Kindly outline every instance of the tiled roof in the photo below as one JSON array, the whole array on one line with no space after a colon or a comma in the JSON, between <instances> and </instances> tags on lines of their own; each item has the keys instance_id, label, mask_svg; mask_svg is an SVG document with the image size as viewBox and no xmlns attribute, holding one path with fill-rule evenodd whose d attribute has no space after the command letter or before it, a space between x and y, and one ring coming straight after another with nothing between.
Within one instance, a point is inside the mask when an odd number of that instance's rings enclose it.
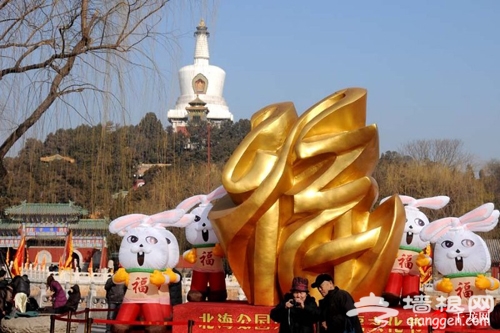
<instances>
[{"instance_id":1,"label":"tiled roof","mask_svg":"<svg viewBox=\"0 0 500 333\"><path fill-rule=\"evenodd\" d=\"M71 202L63 204L57 203L28 203L25 201L20 204L21 205L10 207L4 210L7 216L20 215L78 215L80 216L88 214L88 211L70 201Z\"/></svg>"},{"instance_id":2,"label":"tiled roof","mask_svg":"<svg viewBox=\"0 0 500 333\"><path fill-rule=\"evenodd\" d=\"M63 224L58 223L54 224L51 223L47 224L28 224L28 226L46 226L48 225L56 227L64 227L68 226L72 230L108 230L108 221L104 219L81 219L77 222L79 223ZM7 220L0 220L0 230L16 230L16 231L20 229L21 225L20 223L12 223Z\"/></svg>"},{"instance_id":3,"label":"tiled roof","mask_svg":"<svg viewBox=\"0 0 500 333\"><path fill-rule=\"evenodd\" d=\"M72 224L68 227L73 230L107 230L108 228L108 221L104 219L80 219L78 223L76 224Z\"/></svg>"},{"instance_id":4,"label":"tiled roof","mask_svg":"<svg viewBox=\"0 0 500 333\"><path fill-rule=\"evenodd\" d=\"M3 222L6 220L0 220L0 230L19 230L21 226L20 225L19 223L11 223Z\"/></svg>"},{"instance_id":5,"label":"tiled roof","mask_svg":"<svg viewBox=\"0 0 500 333\"><path fill-rule=\"evenodd\" d=\"M500 263L500 239L484 239L488 248L490 252L492 264L496 264Z\"/></svg>"}]
</instances>

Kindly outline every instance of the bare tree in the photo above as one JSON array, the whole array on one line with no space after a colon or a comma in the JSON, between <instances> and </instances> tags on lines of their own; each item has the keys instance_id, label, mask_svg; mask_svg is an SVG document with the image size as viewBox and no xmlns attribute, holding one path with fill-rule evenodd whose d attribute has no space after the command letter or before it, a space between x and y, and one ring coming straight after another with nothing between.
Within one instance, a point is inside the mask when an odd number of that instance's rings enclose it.
<instances>
[{"instance_id":1,"label":"bare tree","mask_svg":"<svg viewBox=\"0 0 500 333\"><path fill-rule=\"evenodd\" d=\"M479 173L480 178L483 182L488 190L493 193L494 199L494 203L497 208L500 207L500 160L492 159L485 164Z\"/></svg>"},{"instance_id":2,"label":"bare tree","mask_svg":"<svg viewBox=\"0 0 500 333\"><path fill-rule=\"evenodd\" d=\"M164 37L157 33L157 27L167 0L0 0L0 123L6 133L0 146L0 181L6 174L3 159L16 142L38 121L56 101L60 101L63 106L85 117L79 108L69 102L67 96L77 94L81 95L80 100L83 106L89 102L83 93L88 92L99 95L108 92L102 83L113 73L119 77L124 70L117 65L121 61L135 65L128 55L137 53L141 56L148 58L147 51L139 47L144 41ZM90 71L94 76L87 76Z\"/></svg>"},{"instance_id":3,"label":"bare tree","mask_svg":"<svg viewBox=\"0 0 500 333\"><path fill-rule=\"evenodd\" d=\"M455 139L436 139L434 140L416 140L405 144L399 149L399 153L411 157L414 161L431 162L438 163L448 167L462 170L473 164L473 156L464 150L463 143L461 140Z\"/></svg>"}]
</instances>

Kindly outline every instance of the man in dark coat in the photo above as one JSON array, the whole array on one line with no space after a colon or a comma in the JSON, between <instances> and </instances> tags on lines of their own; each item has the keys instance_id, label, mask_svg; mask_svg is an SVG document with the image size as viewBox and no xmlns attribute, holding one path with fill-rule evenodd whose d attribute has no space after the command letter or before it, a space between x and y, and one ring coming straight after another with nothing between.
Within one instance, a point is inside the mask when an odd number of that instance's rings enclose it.
<instances>
[{"instance_id":1,"label":"man in dark coat","mask_svg":"<svg viewBox=\"0 0 500 333\"><path fill-rule=\"evenodd\" d=\"M30 280L26 274L22 276L18 275L14 277L11 284L13 289L14 297L14 301L16 310L25 314L28 301L30 294Z\"/></svg>"},{"instance_id":2,"label":"man in dark coat","mask_svg":"<svg viewBox=\"0 0 500 333\"><path fill-rule=\"evenodd\" d=\"M363 331L359 319L357 315L352 316L347 314L348 311L355 309L354 301L350 293L335 286L331 275L327 274L319 274L312 286L313 288L317 288L323 297L323 299L319 301L319 306L321 314L320 323L320 331L326 333L342 333L347 329L348 325L353 328L355 333L362 333Z\"/></svg>"},{"instance_id":3,"label":"man in dark coat","mask_svg":"<svg viewBox=\"0 0 500 333\"><path fill-rule=\"evenodd\" d=\"M106 282L105 286L106 294L106 298L108 306L107 319L110 320L114 320L122 302L127 288L127 284L115 284L112 280L111 276ZM111 332L111 325L107 323L106 328L107 333Z\"/></svg>"},{"instance_id":4,"label":"man in dark coat","mask_svg":"<svg viewBox=\"0 0 500 333\"><path fill-rule=\"evenodd\" d=\"M178 270L175 268L173 268L174 273L177 273L181 277L179 281L175 283L169 283L170 300L170 304L173 306L178 304L182 304L182 273Z\"/></svg>"},{"instance_id":5,"label":"man in dark coat","mask_svg":"<svg viewBox=\"0 0 500 333\"><path fill-rule=\"evenodd\" d=\"M295 277L292 283L292 287L290 293L285 294L283 300L271 310L270 315L271 319L280 324L279 333L314 333L315 331L314 326L319 318L319 310L316 303L315 298L309 295L308 284L308 280L301 277Z\"/></svg>"}]
</instances>

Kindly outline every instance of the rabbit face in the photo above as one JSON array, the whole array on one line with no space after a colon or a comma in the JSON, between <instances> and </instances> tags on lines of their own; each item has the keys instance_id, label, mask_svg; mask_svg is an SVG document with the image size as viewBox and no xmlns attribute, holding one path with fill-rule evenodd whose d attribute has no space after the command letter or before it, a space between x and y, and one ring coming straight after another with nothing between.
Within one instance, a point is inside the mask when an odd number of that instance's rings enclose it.
<instances>
[{"instance_id":1,"label":"rabbit face","mask_svg":"<svg viewBox=\"0 0 500 333\"><path fill-rule=\"evenodd\" d=\"M485 273L491 266L490 254L484 240L479 236L469 230L462 228L451 230L437 240L435 246L434 261L436 269L442 274L446 275L458 273Z\"/></svg>"},{"instance_id":2,"label":"rabbit face","mask_svg":"<svg viewBox=\"0 0 500 333\"><path fill-rule=\"evenodd\" d=\"M141 268L162 270L168 267L173 267L177 264L179 255L179 249L177 241L173 234L167 230L162 228L148 227L136 227L127 231L122 240L119 252L119 261L124 268Z\"/></svg>"},{"instance_id":3,"label":"rabbit face","mask_svg":"<svg viewBox=\"0 0 500 333\"><path fill-rule=\"evenodd\" d=\"M194 221L185 228L186 237L187 241L193 245L205 244L218 243L217 235L216 236L210 221L208 218L208 214L213 205L207 204L205 205L201 205L194 209L191 213L194 217Z\"/></svg>"},{"instance_id":4,"label":"rabbit face","mask_svg":"<svg viewBox=\"0 0 500 333\"><path fill-rule=\"evenodd\" d=\"M429 221L426 215L416 208L407 206L405 207L406 217L406 221L403 235L401 240L400 245L405 246L410 246L415 247L420 249L424 249L429 243L424 241L420 238L420 232L424 226L428 225Z\"/></svg>"}]
</instances>

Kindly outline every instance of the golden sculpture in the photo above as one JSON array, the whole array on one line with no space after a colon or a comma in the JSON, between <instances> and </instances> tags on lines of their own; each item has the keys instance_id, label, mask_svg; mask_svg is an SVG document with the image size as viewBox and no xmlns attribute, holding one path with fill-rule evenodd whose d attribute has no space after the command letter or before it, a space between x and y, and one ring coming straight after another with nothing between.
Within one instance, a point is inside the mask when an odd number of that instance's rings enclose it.
<instances>
[{"instance_id":1,"label":"golden sculpture","mask_svg":"<svg viewBox=\"0 0 500 333\"><path fill-rule=\"evenodd\" d=\"M370 176L378 160L378 134L376 125L366 126L366 89L350 88L332 94L309 109L301 117L297 116L293 103L288 102L270 105L257 112L251 119L252 129L232 155L223 170L222 183L229 194L216 203L209 216L219 240L227 255L228 261L250 304L271 306L277 304L281 296L290 290L292 278L296 275L306 277L311 283L319 273L331 273L338 286L350 291L355 299L374 293L380 295L384 287L398 249L405 221L404 208L397 195L370 212L378 196L378 185ZM310 293L317 298L321 298L315 289Z\"/></svg>"}]
</instances>

